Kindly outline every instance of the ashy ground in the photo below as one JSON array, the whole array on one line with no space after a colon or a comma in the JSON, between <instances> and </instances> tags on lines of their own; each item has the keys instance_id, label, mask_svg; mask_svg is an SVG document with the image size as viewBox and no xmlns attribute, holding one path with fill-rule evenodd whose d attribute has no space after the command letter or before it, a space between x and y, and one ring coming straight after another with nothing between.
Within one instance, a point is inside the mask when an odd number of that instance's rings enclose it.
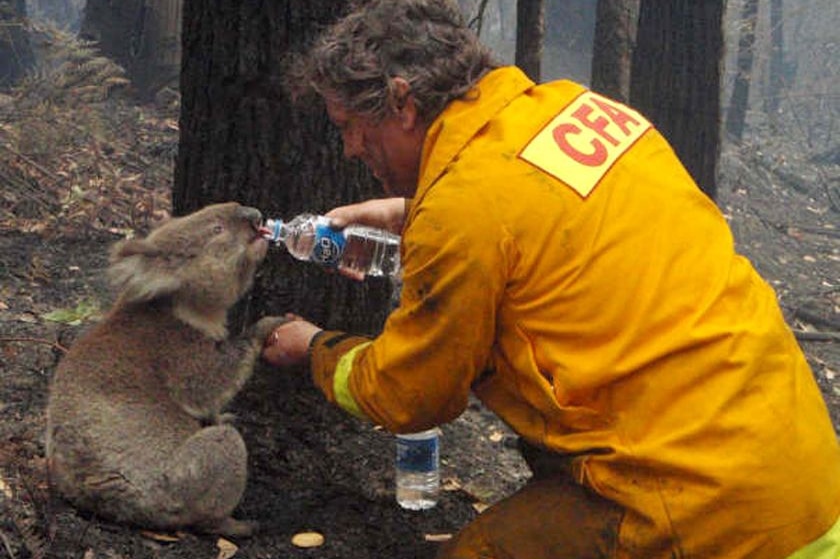
<instances>
[{"instance_id":1,"label":"ashy ground","mask_svg":"<svg viewBox=\"0 0 840 559\"><path fill-rule=\"evenodd\" d=\"M261 368L235 401L233 411L250 451L250 480L237 516L260 521L262 529L254 538L233 542L203 535L150 533L80 514L61 501L49 498L44 466L44 411L48 381L64 351L110 298L104 279L108 248L124 230L166 211L167 183L178 131L170 105L152 114L121 103L96 113L77 110L55 113L58 102L35 104L36 92L0 100L0 165L0 368L0 557L100 558L115 559L244 557L248 558L409 559L433 557L439 540L458 530L484 507L517 489L529 475L515 449L516 439L494 416L475 402L460 419L443 427L442 452L444 487L438 507L426 512L406 512L395 505L393 487L393 438L325 403L304 374L281 374ZM791 146L777 146L766 153L786 154L785 158L765 156L759 150L726 148L723 157L719 204L729 218L739 246L776 290L786 317L799 338L827 402L835 427L840 429L840 220L840 161L815 162L797 156ZM310 530L324 535L324 545L310 549L293 546L293 535Z\"/></svg>"}]
</instances>

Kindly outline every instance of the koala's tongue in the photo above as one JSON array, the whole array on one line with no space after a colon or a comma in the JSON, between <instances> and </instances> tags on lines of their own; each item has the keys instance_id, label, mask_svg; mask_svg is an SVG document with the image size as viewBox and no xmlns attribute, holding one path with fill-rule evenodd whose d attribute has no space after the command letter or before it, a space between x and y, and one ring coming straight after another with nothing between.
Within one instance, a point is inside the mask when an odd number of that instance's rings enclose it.
<instances>
[{"instance_id":1,"label":"koala's tongue","mask_svg":"<svg viewBox=\"0 0 840 559\"><path fill-rule=\"evenodd\" d=\"M263 237L264 238L270 238L272 235L272 230L265 226L260 226L257 231L259 236Z\"/></svg>"}]
</instances>

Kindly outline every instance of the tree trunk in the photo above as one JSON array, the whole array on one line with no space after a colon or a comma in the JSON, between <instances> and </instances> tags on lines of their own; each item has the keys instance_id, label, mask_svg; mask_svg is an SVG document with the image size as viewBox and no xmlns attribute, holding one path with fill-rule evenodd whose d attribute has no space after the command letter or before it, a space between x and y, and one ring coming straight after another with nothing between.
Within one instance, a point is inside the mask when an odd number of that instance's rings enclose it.
<instances>
[{"instance_id":1,"label":"tree trunk","mask_svg":"<svg viewBox=\"0 0 840 559\"><path fill-rule=\"evenodd\" d=\"M293 109L283 87L283 59L290 51L298 49L320 29L339 15L346 3L332 0L296 0L249 2L226 0L200 0L184 3L181 88L182 94L181 133L172 203L177 214L187 213L213 202L233 200L262 209L265 215L289 218L303 211L323 212L335 206L381 195L381 190L361 164L344 161L340 136L320 105L304 110ZM327 272L311 264L295 261L279 248L270 251L250 298L260 306L252 310L245 304L240 310L241 317L250 322L256 315L294 312L329 328L339 328L361 333L377 333L385 319L390 286L383 280L370 279L361 284Z\"/></svg>"},{"instance_id":2,"label":"tree trunk","mask_svg":"<svg viewBox=\"0 0 840 559\"><path fill-rule=\"evenodd\" d=\"M716 194L716 170L720 147L719 130L720 103L719 98L720 69L723 46L722 21L724 0L707 0L700 2L689 0L676 0L665 2L658 0L641 0L636 48L634 52L630 102L648 117L670 142L689 172L703 191L713 199Z\"/></svg>"},{"instance_id":3,"label":"tree trunk","mask_svg":"<svg viewBox=\"0 0 840 559\"><path fill-rule=\"evenodd\" d=\"M591 88L595 91L625 103L629 101L630 89L631 59L635 43L639 4L639 0L598 0L592 59L591 80Z\"/></svg>"},{"instance_id":4,"label":"tree trunk","mask_svg":"<svg viewBox=\"0 0 840 559\"><path fill-rule=\"evenodd\" d=\"M133 76L139 86L142 96L148 98L165 86L177 90L179 83L180 66L181 20L182 0L146 0L145 17L142 36L142 47L135 60Z\"/></svg>"},{"instance_id":5,"label":"tree trunk","mask_svg":"<svg viewBox=\"0 0 840 559\"><path fill-rule=\"evenodd\" d=\"M25 24L26 20L26 6L24 0L0 0L0 87L8 87L17 83L34 65L34 56Z\"/></svg>"},{"instance_id":6,"label":"tree trunk","mask_svg":"<svg viewBox=\"0 0 840 559\"><path fill-rule=\"evenodd\" d=\"M88 0L85 8L80 37L97 42L101 52L122 66L126 71L140 97L144 99L150 98L163 86L177 87L180 65L180 16L182 0L123 0L116 2L109 0Z\"/></svg>"},{"instance_id":7,"label":"tree trunk","mask_svg":"<svg viewBox=\"0 0 840 559\"><path fill-rule=\"evenodd\" d=\"M29 16L34 19L48 20L60 29L64 29L75 34L79 29L81 14L84 7L84 0L29 0L27 3Z\"/></svg>"},{"instance_id":8,"label":"tree trunk","mask_svg":"<svg viewBox=\"0 0 840 559\"><path fill-rule=\"evenodd\" d=\"M543 47L544 23L544 0L517 0L517 7L516 47L515 64L527 74L534 82L539 82L541 73L541 62Z\"/></svg>"},{"instance_id":9,"label":"tree trunk","mask_svg":"<svg viewBox=\"0 0 840 559\"><path fill-rule=\"evenodd\" d=\"M769 70L768 94L766 98L765 110L773 123L778 114L782 93L785 86L784 44L783 23L783 0L770 0L770 30L771 48Z\"/></svg>"},{"instance_id":10,"label":"tree trunk","mask_svg":"<svg viewBox=\"0 0 840 559\"><path fill-rule=\"evenodd\" d=\"M742 140L749 103L749 93L755 48L755 36L758 7L758 0L744 0L739 28L739 36L736 68L737 69L726 119L726 131L737 143Z\"/></svg>"},{"instance_id":11,"label":"tree trunk","mask_svg":"<svg viewBox=\"0 0 840 559\"><path fill-rule=\"evenodd\" d=\"M497 0L496 4L499 17L500 35L503 42L510 38L511 34L510 27L507 23L509 20L509 8L511 3L510 0ZM480 0L485 7L486 5L486 0ZM482 9L482 13L485 13Z\"/></svg>"},{"instance_id":12,"label":"tree trunk","mask_svg":"<svg viewBox=\"0 0 840 559\"><path fill-rule=\"evenodd\" d=\"M84 39L96 42L101 52L123 67L129 76L137 54L142 43L142 29L144 17L145 0L122 0L116 3L109 0L87 0L83 13L80 36Z\"/></svg>"}]
</instances>

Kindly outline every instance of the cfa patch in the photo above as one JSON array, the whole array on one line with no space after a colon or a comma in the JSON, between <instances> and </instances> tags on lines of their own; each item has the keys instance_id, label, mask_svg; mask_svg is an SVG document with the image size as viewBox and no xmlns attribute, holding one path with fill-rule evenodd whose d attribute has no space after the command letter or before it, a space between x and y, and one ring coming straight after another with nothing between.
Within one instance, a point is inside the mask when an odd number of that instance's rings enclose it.
<instances>
[{"instance_id":1,"label":"cfa patch","mask_svg":"<svg viewBox=\"0 0 840 559\"><path fill-rule=\"evenodd\" d=\"M587 197L617 160L652 126L638 111L590 91L585 91L567 106L543 128L536 135L520 153L519 157L564 182L583 197Z\"/></svg>"}]
</instances>

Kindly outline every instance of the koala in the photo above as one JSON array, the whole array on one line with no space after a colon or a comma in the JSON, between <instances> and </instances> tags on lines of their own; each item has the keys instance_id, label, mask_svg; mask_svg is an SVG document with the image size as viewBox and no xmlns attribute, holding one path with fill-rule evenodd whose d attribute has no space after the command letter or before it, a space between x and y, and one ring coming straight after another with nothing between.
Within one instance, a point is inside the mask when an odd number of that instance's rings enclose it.
<instances>
[{"instance_id":1,"label":"koala","mask_svg":"<svg viewBox=\"0 0 840 559\"><path fill-rule=\"evenodd\" d=\"M104 319L76 341L60 363L50 383L47 408L46 454L51 487L75 506L108 519L155 529L188 529L231 536L249 536L256 524L231 517L244 492L247 474L247 455L244 440L221 411L249 379L266 337L285 318L267 316L256 323L245 336L228 339L226 324L228 310L250 289L257 267L266 255L268 243L260 234L261 213L256 209L229 203L212 205L187 216L169 220L146 237L118 242L111 252L109 276L119 294Z\"/></svg>"}]
</instances>

